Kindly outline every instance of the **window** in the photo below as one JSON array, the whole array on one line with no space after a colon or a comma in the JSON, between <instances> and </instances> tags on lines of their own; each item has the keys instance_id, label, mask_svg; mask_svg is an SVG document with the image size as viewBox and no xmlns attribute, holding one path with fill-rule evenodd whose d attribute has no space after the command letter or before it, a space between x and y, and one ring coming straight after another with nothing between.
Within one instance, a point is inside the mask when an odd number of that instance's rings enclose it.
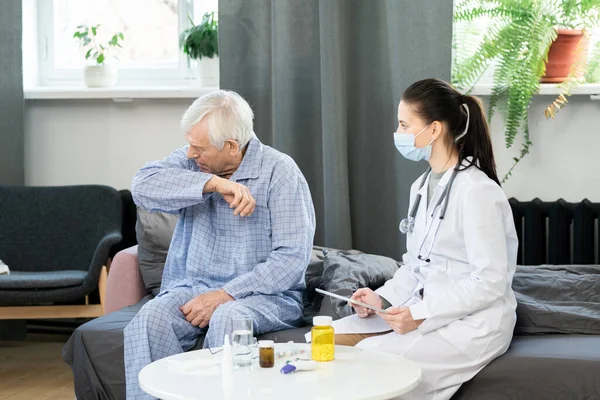
<instances>
[{"instance_id":1,"label":"window","mask_svg":"<svg viewBox=\"0 0 600 400\"><path fill-rule=\"evenodd\" d=\"M190 71L185 55L180 51L178 41L180 33L190 26L189 16L197 23L205 12L217 11L218 0L37 0L39 64L39 80L42 85L62 84L68 81L80 81L83 67L87 61L73 36L78 25L101 25L97 35L101 41L108 42L116 31L124 34L123 48L114 54L118 59L120 84L130 84L161 81L166 82L181 81L195 78L194 73Z\"/></svg>"}]
</instances>

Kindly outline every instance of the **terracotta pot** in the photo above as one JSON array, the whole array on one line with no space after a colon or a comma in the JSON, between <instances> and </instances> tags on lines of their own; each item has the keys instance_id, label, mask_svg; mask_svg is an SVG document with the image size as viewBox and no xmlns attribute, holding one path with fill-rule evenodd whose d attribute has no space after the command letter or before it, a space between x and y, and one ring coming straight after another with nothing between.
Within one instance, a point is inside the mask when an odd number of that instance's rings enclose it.
<instances>
[{"instance_id":1,"label":"terracotta pot","mask_svg":"<svg viewBox=\"0 0 600 400\"><path fill-rule=\"evenodd\" d=\"M581 62L581 66L580 70L582 75L587 60L589 37L584 31L580 30L562 29L558 29L558 35L549 49L545 75L541 79L541 83L559 83L564 81L568 76L574 63Z\"/></svg>"}]
</instances>

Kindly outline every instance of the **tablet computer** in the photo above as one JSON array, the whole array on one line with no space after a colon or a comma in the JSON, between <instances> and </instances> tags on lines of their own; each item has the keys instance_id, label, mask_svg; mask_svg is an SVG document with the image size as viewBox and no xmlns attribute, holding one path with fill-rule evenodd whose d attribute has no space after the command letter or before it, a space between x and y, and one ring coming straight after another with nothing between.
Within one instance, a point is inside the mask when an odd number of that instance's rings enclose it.
<instances>
[{"instance_id":1,"label":"tablet computer","mask_svg":"<svg viewBox=\"0 0 600 400\"><path fill-rule=\"evenodd\" d=\"M330 296L340 300L359 305L366 308L371 309L377 312L383 313L387 313L387 311L383 309L374 306L349 298L330 292L317 288L316 287L315 291L324 295Z\"/></svg>"}]
</instances>

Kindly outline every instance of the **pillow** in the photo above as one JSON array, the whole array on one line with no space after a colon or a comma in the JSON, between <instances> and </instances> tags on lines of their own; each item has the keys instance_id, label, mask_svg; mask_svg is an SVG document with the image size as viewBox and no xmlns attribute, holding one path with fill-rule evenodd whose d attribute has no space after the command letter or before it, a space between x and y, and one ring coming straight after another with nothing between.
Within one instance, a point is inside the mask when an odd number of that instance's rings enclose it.
<instances>
[{"instance_id":1,"label":"pillow","mask_svg":"<svg viewBox=\"0 0 600 400\"><path fill-rule=\"evenodd\" d=\"M368 287L374 290L384 285L386 281L392 278L401 264L396 261L387 257L362 253L355 250L344 251L336 250L324 250L322 289L344 296L349 297L359 288ZM332 316L335 320L352 314L352 310L347 303L326 295L321 301L319 314Z\"/></svg>"},{"instance_id":2,"label":"pillow","mask_svg":"<svg viewBox=\"0 0 600 400\"><path fill-rule=\"evenodd\" d=\"M137 210L136 233L138 245L138 253L139 267L144 283L147 292L151 293L155 296L159 293L162 279L162 276L172 236L178 219L178 215L170 214L159 212L151 212L138 208Z\"/></svg>"},{"instance_id":3,"label":"pillow","mask_svg":"<svg viewBox=\"0 0 600 400\"><path fill-rule=\"evenodd\" d=\"M539 266L518 266L513 279L512 285L517 301L517 319L514 332L518 334L600 334L600 293L598 289L600 285L600 265L541 265Z\"/></svg>"},{"instance_id":4,"label":"pillow","mask_svg":"<svg viewBox=\"0 0 600 400\"><path fill-rule=\"evenodd\" d=\"M316 296L315 288L322 288L323 276L323 270L324 248L316 246L314 246L311 255L311 259L305 273L306 290L304 293L304 305L305 309L312 306ZM318 311L318 305L315 311Z\"/></svg>"}]
</instances>

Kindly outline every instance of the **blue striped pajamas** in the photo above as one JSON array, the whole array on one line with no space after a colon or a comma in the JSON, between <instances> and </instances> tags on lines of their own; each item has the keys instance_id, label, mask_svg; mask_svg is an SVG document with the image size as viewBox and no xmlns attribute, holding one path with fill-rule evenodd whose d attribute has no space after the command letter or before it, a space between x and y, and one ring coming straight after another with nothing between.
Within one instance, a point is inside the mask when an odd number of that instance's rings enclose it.
<instances>
[{"instance_id":1,"label":"blue striped pajamas","mask_svg":"<svg viewBox=\"0 0 600 400\"><path fill-rule=\"evenodd\" d=\"M263 144L255 136L250 143L240 166L230 179L247 186L257 202L255 212L249 217L236 216L219 193L202 194L203 188L212 175L200 172L194 161L186 159L187 147L177 150L164 160L147 163L133 178L132 193L136 204L146 209L180 214L167 257L160 295L145 305L125 330L125 363L128 399L150 398L140 390L137 377L141 369L150 362L191 349L201 334L206 334L204 347L221 346L225 334L231 334L232 316L245 315L252 317L256 334L299 326L302 320L302 292L305 288L304 274L310 258L315 226L314 210L308 186L298 167L291 158ZM222 305L215 310L207 329L196 328L186 320L178 308L197 295L222 288L236 300Z\"/></svg>"}]
</instances>

